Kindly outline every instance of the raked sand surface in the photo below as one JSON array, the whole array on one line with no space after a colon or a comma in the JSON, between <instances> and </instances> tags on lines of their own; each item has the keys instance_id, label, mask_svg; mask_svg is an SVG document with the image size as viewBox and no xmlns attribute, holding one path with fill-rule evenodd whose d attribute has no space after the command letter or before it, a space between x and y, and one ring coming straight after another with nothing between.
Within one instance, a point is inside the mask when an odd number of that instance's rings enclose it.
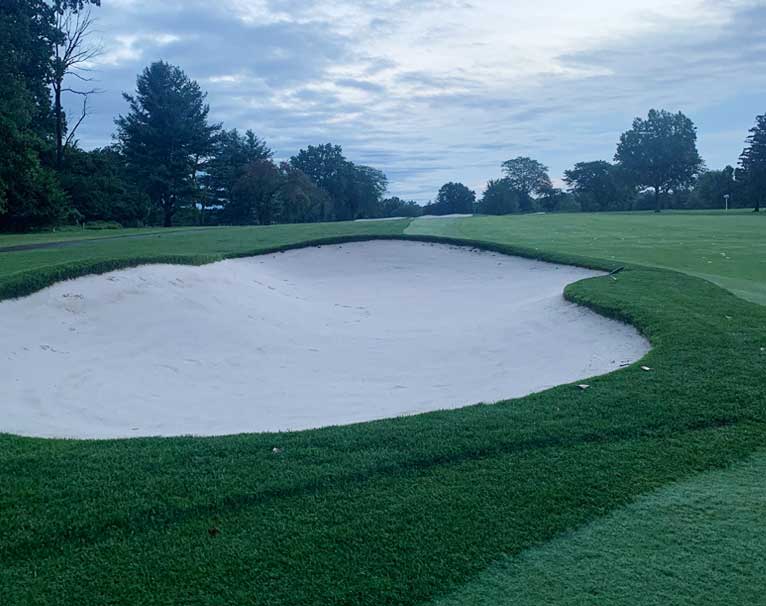
<instances>
[{"instance_id":1,"label":"raked sand surface","mask_svg":"<svg viewBox=\"0 0 766 606\"><path fill-rule=\"evenodd\" d=\"M45 437L95 438L221 434L302 429L364 421L511 398L614 370L643 356L650 347L635 329L564 301L562 291L568 283L600 274L592 271L437 244L377 241L311 248L196 267L152 265L64 282L22 299L0 303L0 432Z\"/></svg>"}]
</instances>

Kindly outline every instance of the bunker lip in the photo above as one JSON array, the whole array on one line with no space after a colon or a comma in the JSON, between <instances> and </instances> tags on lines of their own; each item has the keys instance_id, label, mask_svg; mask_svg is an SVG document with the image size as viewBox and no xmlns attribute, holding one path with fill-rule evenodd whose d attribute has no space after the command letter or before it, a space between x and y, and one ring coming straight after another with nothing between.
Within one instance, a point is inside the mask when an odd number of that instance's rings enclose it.
<instances>
[{"instance_id":1,"label":"bunker lip","mask_svg":"<svg viewBox=\"0 0 766 606\"><path fill-rule=\"evenodd\" d=\"M227 434L305 429L373 420L512 398L615 370L644 356L650 344L634 329L563 300L563 287L572 282L604 273L443 244L375 240L223 261L205 266L149 265L60 283L25 298L0 303L3 352L9 360L0 367L0 381L9 388L0 405L0 432L41 437L90 438Z\"/></svg>"}]
</instances>

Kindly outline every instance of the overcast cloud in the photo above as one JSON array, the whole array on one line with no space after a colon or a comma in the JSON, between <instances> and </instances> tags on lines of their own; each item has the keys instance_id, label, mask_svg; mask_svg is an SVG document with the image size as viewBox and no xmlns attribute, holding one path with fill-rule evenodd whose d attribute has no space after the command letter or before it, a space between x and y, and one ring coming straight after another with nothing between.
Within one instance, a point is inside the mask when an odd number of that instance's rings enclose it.
<instances>
[{"instance_id":1,"label":"overcast cloud","mask_svg":"<svg viewBox=\"0 0 766 606\"><path fill-rule=\"evenodd\" d=\"M500 162L516 155L530 155L548 164L555 180L576 161L612 158L619 134L651 107L685 111L699 127L701 153L711 169L735 163L755 114L766 113L766 1L726 0L561 1L369 0L322 2L311 0L219 0L214 3L191 0L105 0L95 12L105 52L93 67L102 93L92 102L93 115L80 130L80 143L87 148L110 143L114 117L127 109L120 93L133 90L137 73L151 62L160 59L179 65L208 92L212 118L230 128L251 129L267 140L279 158L286 158L307 145L330 141L342 145L349 159L382 169L389 176L391 193L425 202L447 181L461 181L480 192L486 180L498 176Z\"/></svg>"}]
</instances>

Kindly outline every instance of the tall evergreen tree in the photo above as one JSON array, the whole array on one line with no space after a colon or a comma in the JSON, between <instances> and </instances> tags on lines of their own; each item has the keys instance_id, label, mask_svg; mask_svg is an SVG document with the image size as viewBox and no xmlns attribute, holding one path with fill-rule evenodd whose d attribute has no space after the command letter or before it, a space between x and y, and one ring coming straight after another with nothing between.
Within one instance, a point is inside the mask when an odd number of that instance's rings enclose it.
<instances>
[{"instance_id":1,"label":"tall evergreen tree","mask_svg":"<svg viewBox=\"0 0 766 606\"><path fill-rule=\"evenodd\" d=\"M129 169L157 209L162 212L164 226L171 226L175 214L181 206L195 202L198 195L197 174L203 167L203 161L211 155L214 149L215 136L221 127L208 122L209 106L205 103L206 95L195 81L191 80L179 67L160 61L146 68L138 78L135 95L123 94L130 107L130 112L116 120L120 150L125 156Z\"/></svg>"},{"instance_id":2,"label":"tall evergreen tree","mask_svg":"<svg viewBox=\"0 0 766 606\"><path fill-rule=\"evenodd\" d=\"M763 198L766 197L766 114L756 116L756 125L749 130L750 134L746 141L747 145L740 157L740 167L737 171L738 180L742 182L743 188L748 196L753 200L754 212L759 212Z\"/></svg>"}]
</instances>

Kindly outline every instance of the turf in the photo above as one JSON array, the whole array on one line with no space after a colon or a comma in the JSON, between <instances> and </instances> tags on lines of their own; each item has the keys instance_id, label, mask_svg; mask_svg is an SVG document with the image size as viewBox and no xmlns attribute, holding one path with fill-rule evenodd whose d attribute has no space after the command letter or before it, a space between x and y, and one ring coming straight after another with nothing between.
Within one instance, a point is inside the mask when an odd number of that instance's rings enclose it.
<instances>
[{"instance_id":1,"label":"turf","mask_svg":"<svg viewBox=\"0 0 766 606\"><path fill-rule=\"evenodd\" d=\"M621 275L584 280L568 287L566 297L611 316L631 321L650 338L655 347L643 362L651 371L634 366L590 381L591 389L563 386L511 402L351 426L288 434L87 442L0 437L0 604L420 604L439 599L455 599L510 559L579 534L647 494L733 465L766 448L765 412L766 308L746 301L702 279L657 268L630 265ZM60 262L73 271L140 259L170 256L181 262L199 262L325 238L398 236L406 222L238 229L212 234L108 242L59 250L0 255L0 284L38 286L32 275L56 275L44 264ZM545 249L528 240L521 249L496 241L478 245L606 268L624 260L583 255L583 250ZM659 566L664 576L696 574L697 565L669 557ZM738 474L720 476L742 495L743 506L756 516L759 496L743 493ZM647 588L636 585L628 595L641 604ZM572 585L571 596L588 604L583 586ZM725 543L715 557L725 558L732 543ZM718 532L718 518L712 515L710 532ZM741 591L739 603L747 604L751 594Z\"/></svg>"},{"instance_id":2,"label":"turf","mask_svg":"<svg viewBox=\"0 0 766 606\"><path fill-rule=\"evenodd\" d=\"M43 231L26 234L6 233L0 233L0 248L21 245L32 245L42 243L68 242L82 240L94 240L131 236L145 236L151 234L181 231L189 231L193 228L176 227L178 228L138 228L120 229L86 230L68 229L57 231Z\"/></svg>"},{"instance_id":3,"label":"turf","mask_svg":"<svg viewBox=\"0 0 766 606\"><path fill-rule=\"evenodd\" d=\"M688 213L626 213L519 215L454 219L418 219L407 230L408 234L436 235L505 243L542 250L613 260L676 270L710 280L746 299L766 305L766 213L739 212L723 213Z\"/></svg>"},{"instance_id":4,"label":"turf","mask_svg":"<svg viewBox=\"0 0 766 606\"><path fill-rule=\"evenodd\" d=\"M434 606L490 606L509 603L519 606L550 604L569 606L612 604L617 606L656 605L699 606L709 604L756 604L762 600L766 575L766 528L763 523L766 512L766 454L760 454L725 471L706 472L648 495L604 518L566 535L502 561L452 595L434 602Z\"/></svg>"}]
</instances>

